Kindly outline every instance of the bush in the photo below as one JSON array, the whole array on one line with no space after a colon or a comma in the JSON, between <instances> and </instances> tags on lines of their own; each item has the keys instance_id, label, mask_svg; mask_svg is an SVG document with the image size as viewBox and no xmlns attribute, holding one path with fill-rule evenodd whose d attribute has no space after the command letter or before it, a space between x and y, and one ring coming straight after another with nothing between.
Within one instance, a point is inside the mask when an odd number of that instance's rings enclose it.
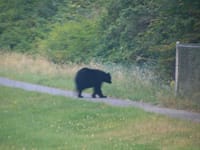
<instances>
[{"instance_id":1,"label":"bush","mask_svg":"<svg viewBox=\"0 0 200 150\"><path fill-rule=\"evenodd\" d=\"M52 30L49 34L48 38L39 42L39 50L50 58L52 61L60 63L72 61L73 62L89 62L91 58L91 57L94 53L95 48L98 43L98 39L97 35L96 26L95 22L93 22L89 20L83 20L85 21L77 22L72 21L64 24L55 24Z\"/></svg>"}]
</instances>

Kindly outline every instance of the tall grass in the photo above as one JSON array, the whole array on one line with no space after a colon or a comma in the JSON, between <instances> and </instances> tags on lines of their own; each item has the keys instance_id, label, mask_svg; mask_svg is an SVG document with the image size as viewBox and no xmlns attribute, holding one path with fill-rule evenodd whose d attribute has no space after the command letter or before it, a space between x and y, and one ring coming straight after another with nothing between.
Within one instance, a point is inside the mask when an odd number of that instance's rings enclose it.
<instances>
[{"instance_id":1,"label":"tall grass","mask_svg":"<svg viewBox=\"0 0 200 150\"><path fill-rule=\"evenodd\" d=\"M158 85L159 84L156 84L157 81L156 77L153 72L147 69L140 69L139 67L135 66L131 66L127 67L122 65L109 64L111 65L105 65L105 69L106 68L112 72L112 75L114 79L114 81L112 89L108 89L109 92L113 94L112 96L115 96L130 99L140 101L145 101L156 102L156 92L160 92Z\"/></svg>"},{"instance_id":2,"label":"tall grass","mask_svg":"<svg viewBox=\"0 0 200 150\"><path fill-rule=\"evenodd\" d=\"M56 87L70 90L74 90L74 77L76 73L80 68L84 67L88 67L100 69L111 73L113 82L111 85L105 84L103 86L103 90L104 94L110 96L120 98L133 100L138 101L150 102L156 104L183 109L188 109L198 111L200 107L199 103L185 99L181 99L175 98L173 91L173 87L168 86L161 83L157 78L153 71L147 68L141 69L135 66L126 66L109 63L105 64L97 63L93 61L88 64L75 64L71 63L65 64L55 64L49 61L45 58L40 56L32 56L23 54L13 53L0 53L0 75L14 79Z\"/></svg>"},{"instance_id":3,"label":"tall grass","mask_svg":"<svg viewBox=\"0 0 200 150\"><path fill-rule=\"evenodd\" d=\"M6 73L6 76L13 78L17 78L21 80L29 81L47 85L52 86L69 89L73 90L73 78L77 70L84 66L101 69L111 73L113 80L113 85L109 86L105 84L105 93L110 96L125 98L137 100L155 101L155 91L156 91L155 87L152 83L152 81L155 81L153 73L148 70L141 70L137 67L131 66L131 68L124 68L123 66L112 64L103 65L99 63L92 62L86 65L85 64L79 65L75 64L71 64L57 65L49 61L44 58L39 56L35 57L14 53L9 53L11 54L6 53L1 55L1 59L0 63L1 69L1 74ZM16 73L9 73L13 71Z\"/></svg>"}]
</instances>

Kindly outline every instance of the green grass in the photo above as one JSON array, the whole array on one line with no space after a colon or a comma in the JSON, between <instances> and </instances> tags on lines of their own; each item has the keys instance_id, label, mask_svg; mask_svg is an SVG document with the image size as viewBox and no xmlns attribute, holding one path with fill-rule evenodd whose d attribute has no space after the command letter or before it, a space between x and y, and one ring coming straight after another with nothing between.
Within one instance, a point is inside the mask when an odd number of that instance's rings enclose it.
<instances>
[{"instance_id":1,"label":"green grass","mask_svg":"<svg viewBox=\"0 0 200 150\"><path fill-rule=\"evenodd\" d=\"M0 76L5 77L7 77L11 79L28 82L43 85L48 86L55 87L63 89L74 90L74 86L73 77L68 75L53 75L42 73L34 73L27 71L23 71L21 72L5 68L7 69L0 69Z\"/></svg>"},{"instance_id":2,"label":"green grass","mask_svg":"<svg viewBox=\"0 0 200 150\"><path fill-rule=\"evenodd\" d=\"M125 108L113 107L100 103L92 103L81 100L68 98L59 96L55 96L33 92L29 92L18 89L4 87L0 87L0 149L4 150L33 149L41 150L50 149L54 150L58 149L81 150L79 149L96 150L118 150L116 149L154 150L164 149L167 150L175 150L179 149L184 150L198 150L200 146L200 124L196 123L172 119L166 117L145 112L139 109L133 108Z\"/></svg>"}]
</instances>

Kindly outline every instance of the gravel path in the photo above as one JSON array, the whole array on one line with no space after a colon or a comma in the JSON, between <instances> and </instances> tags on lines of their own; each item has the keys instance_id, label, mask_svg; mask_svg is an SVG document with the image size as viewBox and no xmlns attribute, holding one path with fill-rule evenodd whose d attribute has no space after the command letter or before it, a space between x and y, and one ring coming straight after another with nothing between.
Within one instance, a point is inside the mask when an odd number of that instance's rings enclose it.
<instances>
[{"instance_id":1,"label":"gravel path","mask_svg":"<svg viewBox=\"0 0 200 150\"><path fill-rule=\"evenodd\" d=\"M137 102L128 100L117 99L111 98L102 99L98 98L90 98L92 97L88 94L85 94L84 92L83 96L86 97L82 99L84 100L94 102L102 102L113 106L128 107L135 107L140 108L147 112L151 112L168 116L174 118L182 119L200 123L200 113L186 112L188 111L181 110L177 110L173 109L165 108L160 107L145 103L141 102ZM34 91L38 92L51 94L54 95L58 95L67 97L76 98L75 92L63 90L55 88L33 84L28 83L19 81L11 80L7 78L0 77L0 85L17 88L23 89L29 91Z\"/></svg>"}]
</instances>

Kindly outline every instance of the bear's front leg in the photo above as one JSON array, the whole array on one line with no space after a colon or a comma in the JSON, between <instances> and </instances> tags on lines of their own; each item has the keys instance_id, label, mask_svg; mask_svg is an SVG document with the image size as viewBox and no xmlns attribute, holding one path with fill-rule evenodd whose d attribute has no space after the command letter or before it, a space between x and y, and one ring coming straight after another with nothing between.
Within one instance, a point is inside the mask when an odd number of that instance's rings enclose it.
<instances>
[{"instance_id":1,"label":"bear's front leg","mask_svg":"<svg viewBox=\"0 0 200 150\"><path fill-rule=\"evenodd\" d=\"M95 87L93 95L92 95L94 99L96 96L97 95L99 95L100 98L106 98L108 96L104 96L101 90L101 86L96 86L98 87Z\"/></svg>"}]
</instances>

